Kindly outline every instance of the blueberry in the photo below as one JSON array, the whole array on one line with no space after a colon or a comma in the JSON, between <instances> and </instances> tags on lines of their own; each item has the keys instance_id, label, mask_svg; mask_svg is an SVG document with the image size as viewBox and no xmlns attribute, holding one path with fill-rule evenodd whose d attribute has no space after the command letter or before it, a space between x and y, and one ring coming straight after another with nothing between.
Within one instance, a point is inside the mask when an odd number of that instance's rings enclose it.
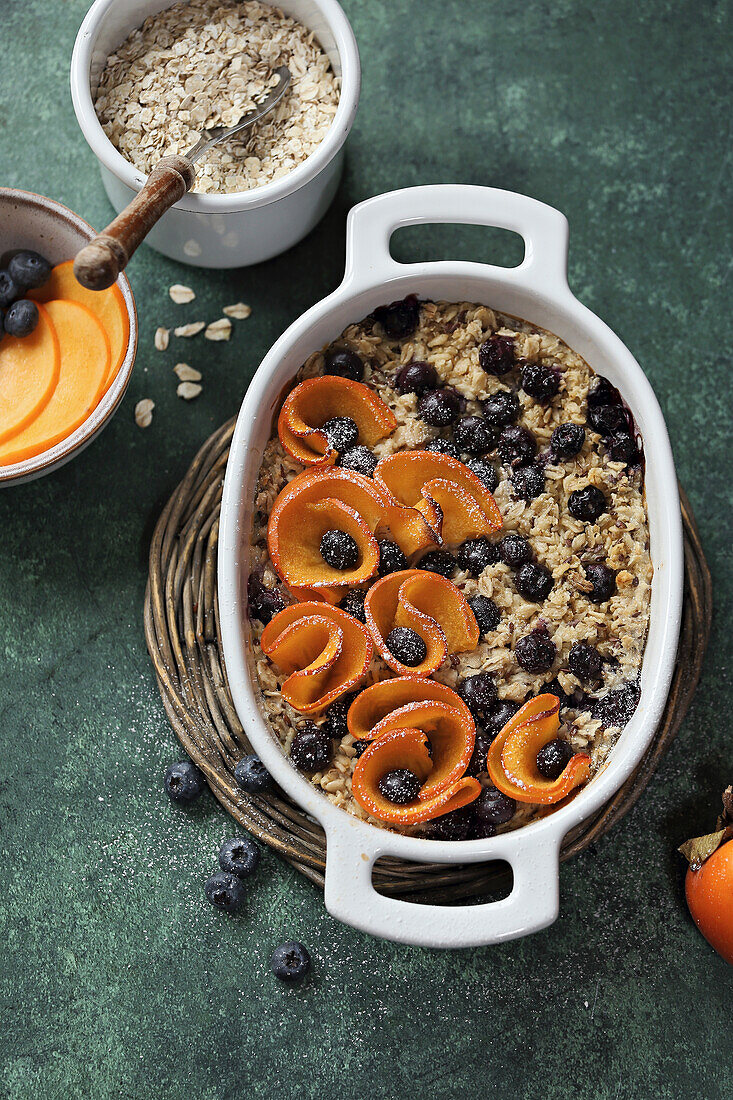
<instances>
[{"instance_id":1,"label":"blueberry","mask_svg":"<svg viewBox=\"0 0 733 1100\"><path fill-rule=\"evenodd\" d=\"M420 780L411 770L400 768L388 772L379 780L378 787L383 797L392 803L402 805L412 802L416 799L422 785Z\"/></svg>"},{"instance_id":2,"label":"blueberry","mask_svg":"<svg viewBox=\"0 0 733 1100\"><path fill-rule=\"evenodd\" d=\"M481 537L476 539L468 540L458 548L457 555L459 567L475 577L479 577L486 567L498 561L498 554L496 545L487 538Z\"/></svg>"},{"instance_id":3,"label":"blueberry","mask_svg":"<svg viewBox=\"0 0 733 1100\"><path fill-rule=\"evenodd\" d=\"M362 381L364 373L364 366L360 357L352 350L345 348L337 348L328 351L324 357L324 373L330 375L337 375L358 382Z\"/></svg>"},{"instance_id":4,"label":"blueberry","mask_svg":"<svg viewBox=\"0 0 733 1100\"><path fill-rule=\"evenodd\" d=\"M445 578L450 580L456 570L457 564L454 558L449 552L442 550L434 550L426 554L419 562L417 568L435 573Z\"/></svg>"},{"instance_id":5,"label":"blueberry","mask_svg":"<svg viewBox=\"0 0 733 1100\"><path fill-rule=\"evenodd\" d=\"M379 559L378 572L381 577L406 569L408 564L405 556L401 549L394 543L385 539L378 540L379 554Z\"/></svg>"},{"instance_id":6,"label":"blueberry","mask_svg":"<svg viewBox=\"0 0 733 1100\"><path fill-rule=\"evenodd\" d=\"M604 376L598 376L596 384L593 389L589 391L587 399L588 407L592 408L600 406L617 405L621 404L621 399L618 391Z\"/></svg>"},{"instance_id":7,"label":"blueberry","mask_svg":"<svg viewBox=\"0 0 733 1100\"><path fill-rule=\"evenodd\" d=\"M481 595L477 595L468 600L469 605L475 616L479 627L480 634L484 636L491 631L495 630L501 618L501 613L499 608L493 600L488 597Z\"/></svg>"},{"instance_id":8,"label":"blueberry","mask_svg":"<svg viewBox=\"0 0 733 1100\"><path fill-rule=\"evenodd\" d=\"M4 325L6 334L17 337L27 337L38 325L39 313L36 303L28 299L20 299L11 304L4 317Z\"/></svg>"},{"instance_id":9,"label":"blueberry","mask_svg":"<svg viewBox=\"0 0 733 1100\"><path fill-rule=\"evenodd\" d=\"M350 707L356 695L352 693L344 696L330 705L325 712L326 717L321 730L332 738L340 739L348 734L347 715Z\"/></svg>"},{"instance_id":10,"label":"blueberry","mask_svg":"<svg viewBox=\"0 0 733 1100\"><path fill-rule=\"evenodd\" d=\"M0 312L0 340L5 333L4 322L4 315L1 309Z\"/></svg>"},{"instance_id":11,"label":"blueberry","mask_svg":"<svg viewBox=\"0 0 733 1100\"><path fill-rule=\"evenodd\" d=\"M600 721L604 727L616 726L622 727L629 721L637 707L640 696L640 688L638 683L633 682L609 692L601 698L594 701L591 708L591 716Z\"/></svg>"},{"instance_id":12,"label":"blueberry","mask_svg":"<svg viewBox=\"0 0 733 1100\"><path fill-rule=\"evenodd\" d=\"M365 612L364 607L366 594L365 591L358 589L350 589L339 603L340 608L361 622L365 624Z\"/></svg>"},{"instance_id":13,"label":"blueberry","mask_svg":"<svg viewBox=\"0 0 733 1100\"><path fill-rule=\"evenodd\" d=\"M588 421L595 431L604 437L611 436L619 432L628 430L628 419L625 409L620 405L601 405L589 407L588 416Z\"/></svg>"},{"instance_id":14,"label":"blueberry","mask_svg":"<svg viewBox=\"0 0 733 1100\"><path fill-rule=\"evenodd\" d=\"M355 540L348 533L334 529L325 532L320 541L320 553L325 563L333 568L341 571L354 568L359 560L359 549Z\"/></svg>"},{"instance_id":15,"label":"blueberry","mask_svg":"<svg viewBox=\"0 0 733 1100\"><path fill-rule=\"evenodd\" d=\"M410 667L416 667L424 661L427 655L427 647L425 642L419 634L409 628L403 627L395 627L390 631L385 640L386 647L395 659L404 665Z\"/></svg>"},{"instance_id":16,"label":"blueberry","mask_svg":"<svg viewBox=\"0 0 733 1100\"><path fill-rule=\"evenodd\" d=\"M479 364L485 372L499 377L513 369L514 363L514 338L496 335L492 335L479 346Z\"/></svg>"},{"instance_id":17,"label":"blueberry","mask_svg":"<svg viewBox=\"0 0 733 1100\"><path fill-rule=\"evenodd\" d=\"M488 673L479 673L464 680L458 688L458 694L477 721L482 722L489 716L497 701L497 689L493 677Z\"/></svg>"},{"instance_id":18,"label":"blueberry","mask_svg":"<svg viewBox=\"0 0 733 1100\"><path fill-rule=\"evenodd\" d=\"M347 451L354 447L358 441L358 426L352 418L337 416L327 420L320 429L326 437L330 447L340 453Z\"/></svg>"},{"instance_id":19,"label":"blueberry","mask_svg":"<svg viewBox=\"0 0 733 1100\"><path fill-rule=\"evenodd\" d=\"M568 501L568 510L571 516L583 522L592 523L607 511L607 501L602 491L595 486L589 485L582 489L574 490L570 495Z\"/></svg>"},{"instance_id":20,"label":"blueberry","mask_svg":"<svg viewBox=\"0 0 733 1100\"><path fill-rule=\"evenodd\" d=\"M459 418L453 429L453 439L459 451L474 456L482 455L491 450L495 443L495 435L488 423L481 417L470 415Z\"/></svg>"},{"instance_id":21,"label":"blueberry","mask_svg":"<svg viewBox=\"0 0 733 1100\"><path fill-rule=\"evenodd\" d=\"M386 336L393 339L402 339L412 334L418 326L419 320L419 304L416 295L409 295L405 299L393 302L386 306L381 306L374 310L374 318L380 324Z\"/></svg>"},{"instance_id":22,"label":"blueberry","mask_svg":"<svg viewBox=\"0 0 733 1100\"><path fill-rule=\"evenodd\" d=\"M452 441L436 438L427 443L422 449L428 452L443 454L460 461L460 453Z\"/></svg>"},{"instance_id":23,"label":"blueberry","mask_svg":"<svg viewBox=\"0 0 733 1100\"><path fill-rule=\"evenodd\" d=\"M520 425L508 425L502 431L498 441L497 448L502 459L505 463L516 467L531 462L537 452L537 446L535 438L530 430Z\"/></svg>"},{"instance_id":24,"label":"blueberry","mask_svg":"<svg viewBox=\"0 0 733 1100\"><path fill-rule=\"evenodd\" d=\"M472 805L468 805L438 817L428 823L425 833L428 838L434 840L444 840L457 841L467 839L473 828L474 818Z\"/></svg>"},{"instance_id":25,"label":"blueberry","mask_svg":"<svg viewBox=\"0 0 733 1100\"><path fill-rule=\"evenodd\" d=\"M50 277L52 268L50 263L37 252L30 250L17 252L10 260L8 266L9 274L18 287L22 290L38 288L46 283Z\"/></svg>"},{"instance_id":26,"label":"blueberry","mask_svg":"<svg viewBox=\"0 0 733 1100\"><path fill-rule=\"evenodd\" d=\"M525 393L539 401L544 402L551 400L558 392L560 388L560 377L559 372L544 364L538 363L527 363L522 366L521 373L521 386Z\"/></svg>"},{"instance_id":27,"label":"blueberry","mask_svg":"<svg viewBox=\"0 0 733 1100\"><path fill-rule=\"evenodd\" d=\"M526 672L535 673L549 671L555 661L556 653L556 647L546 632L537 630L519 639L515 646L515 656L521 668Z\"/></svg>"},{"instance_id":28,"label":"blueberry","mask_svg":"<svg viewBox=\"0 0 733 1100\"><path fill-rule=\"evenodd\" d=\"M486 786L473 804L477 820L494 826L508 822L514 815L516 811L516 802L492 786Z\"/></svg>"},{"instance_id":29,"label":"blueberry","mask_svg":"<svg viewBox=\"0 0 733 1100\"><path fill-rule=\"evenodd\" d=\"M427 362L419 361L413 361L401 368L395 379L395 387L400 394L414 393L420 395L428 389L435 389L438 385L438 376L434 367Z\"/></svg>"},{"instance_id":30,"label":"blueberry","mask_svg":"<svg viewBox=\"0 0 733 1100\"><path fill-rule=\"evenodd\" d=\"M568 742L559 738L546 743L538 752L536 758L537 769L543 777L549 780L554 780L558 778L574 755L574 751Z\"/></svg>"},{"instance_id":31,"label":"blueberry","mask_svg":"<svg viewBox=\"0 0 733 1100\"><path fill-rule=\"evenodd\" d=\"M608 454L611 461L623 463L627 465L633 465L638 461L639 455L639 451L635 440L628 432L622 431L612 436L608 444Z\"/></svg>"},{"instance_id":32,"label":"blueberry","mask_svg":"<svg viewBox=\"0 0 733 1100\"><path fill-rule=\"evenodd\" d=\"M542 686L541 693L554 695L558 700L559 706L559 710L562 710L571 704L571 698L563 689L557 677L551 680Z\"/></svg>"},{"instance_id":33,"label":"blueberry","mask_svg":"<svg viewBox=\"0 0 733 1100\"><path fill-rule=\"evenodd\" d=\"M527 562L520 568L515 577L515 586L519 595L532 602L538 603L547 598L553 586L553 579L551 571L545 566L535 562Z\"/></svg>"},{"instance_id":34,"label":"blueberry","mask_svg":"<svg viewBox=\"0 0 733 1100\"><path fill-rule=\"evenodd\" d=\"M545 486L544 467L538 463L532 463L513 470L511 478L512 490L515 497L529 502L544 492Z\"/></svg>"},{"instance_id":35,"label":"blueberry","mask_svg":"<svg viewBox=\"0 0 733 1100\"><path fill-rule=\"evenodd\" d=\"M354 741L353 746L355 753L357 760L363 753L372 743L370 740L359 739L359 740Z\"/></svg>"},{"instance_id":36,"label":"blueberry","mask_svg":"<svg viewBox=\"0 0 733 1100\"><path fill-rule=\"evenodd\" d=\"M517 712L520 708L519 704L506 700L498 700L485 723L486 734L493 739L504 727Z\"/></svg>"},{"instance_id":37,"label":"blueberry","mask_svg":"<svg viewBox=\"0 0 733 1100\"><path fill-rule=\"evenodd\" d=\"M516 421L520 413L520 403L516 394L510 391L500 390L488 397L483 403L483 415L490 425L498 429Z\"/></svg>"},{"instance_id":38,"label":"blueberry","mask_svg":"<svg viewBox=\"0 0 733 1100\"><path fill-rule=\"evenodd\" d=\"M470 470L474 473L488 490L493 493L497 488L499 481L499 476L495 467L489 461L484 458L470 458L466 464Z\"/></svg>"},{"instance_id":39,"label":"blueberry","mask_svg":"<svg viewBox=\"0 0 733 1100\"><path fill-rule=\"evenodd\" d=\"M599 681L602 676L602 657L596 648L585 642L578 642L571 647L568 658L568 665L571 671L581 682L590 683Z\"/></svg>"},{"instance_id":40,"label":"blueberry","mask_svg":"<svg viewBox=\"0 0 733 1100\"><path fill-rule=\"evenodd\" d=\"M256 844L249 838L233 838L224 841L220 849L218 859L222 871L228 872L242 878L246 877L253 873L260 861L260 851Z\"/></svg>"},{"instance_id":41,"label":"blueberry","mask_svg":"<svg viewBox=\"0 0 733 1100\"><path fill-rule=\"evenodd\" d=\"M254 794L259 794L269 791L272 785L271 777L260 758L255 754L249 754L241 758L236 765L234 773L235 779L239 787L247 793Z\"/></svg>"},{"instance_id":42,"label":"blueberry","mask_svg":"<svg viewBox=\"0 0 733 1100\"><path fill-rule=\"evenodd\" d=\"M568 459L576 456L582 449L585 439L585 430L582 425L568 422L561 424L554 429L551 438L550 449L553 457Z\"/></svg>"},{"instance_id":43,"label":"blueberry","mask_svg":"<svg viewBox=\"0 0 733 1100\"><path fill-rule=\"evenodd\" d=\"M377 457L365 446L356 446L346 450L340 457L338 464L340 467L352 470L366 477L372 477L378 463Z\"/></svg>"},{"instance_id":44,"label":"blueberry","mask_svg":"<svg viewBox=\"0 0 733 1100\"><path fill-rule=\"evenodd\" d=\"M18 297L21 292L8 271L3 268L0 272L0 308L6 308Z\"/></svg>"},{"instance_id":45,"label":"blueberry","mask_svg":"<svg viewBox=\"0 0 733 1100\"><path fill-rule=\"evenodd\" d=\"M446 427L454 422L460 411L461 404L459 396L452 388L445 388L428 390L419 398L418 410L421 417L428 425L439 428Z\"/></svg>"},{"instance_id":46,"label":"blueberry","mask_svg":"<svg viewBox=\"0 0 733 1100\"><path fill-rule=\"evenodd\" d=\"M527 539L516 533L512 532L504 536L498 544L498 551L500 560L510 566L516 568L532 560L532 549Z\"/></svg>"},{"instance_id":47,"label":"blueberry","mask_svg":"<svg viewBox=\"0 0 733 1100\"><path fill-rule=\"evenodd\" d=\"M246 895L246 891L244 885L236 875L229 872L219 871L209 878L205 884L204 891L206 899L215 907L229 914L237 913L243 906Z\"/></svg>"},{"instance_id":48,"label":"blueberry","mask_svg":"<svg viewBox=\"0 0 733 1100\"><path fill-rule=\"evenodd\" d=\"M285 607L285 602L279 591L266 588L255 574L250 574L248 581L248 610L251 618L260 621L263 625L267 625L275 615Z\"/></svg>"},{"instance_id":49,"label":"blueberry","mask_svg":"<svg viewBox=\"0 0 733 1100\"><path fill-rule=\"evenodd\" d=\"M612 570L602 563L593 563L585 566L586 577L593 587L586 597L593 603L599 604L608 601L616 590L616 575Z\"/></svg>"},{"instance_id":50,"label":"blueberry","mask_svg":"<svg viewBox=\"0 0 733 1100\"><path fill-rule=\"evenodd\" d=\"M474 747L471 759L465 773L475 778L480 774L487 772L487 757L489 749L494 738L494 734L489 733L481 726L477 724L475 738Z\"/></svg>"},{"instance_id":51,"label":"blueberry","mask_svg":"<svg viewBox=\"0 0 733 1100\"><path fill-rule=\"evenodd\" d=\"M204 774L195 764L187 760L170 765L166 770L164 777L165 790L172 801L180 803L189 803L199 797L206 785Z\"/></svg>"},{"instance_id":52,"label":"blueberry","mask_svg":"<svg viewBox=\"0 0 733 1100\"><path fill-rule=\"evenodd\" d=\"M312 722L307 722L301 730L297 732L292 742L290 750L290 757L293 764L300 770L306 772L322 771L327 767L331 760L333 752L332 740L324 729L320 729Z\"/></svg>"},{"instance_id":53,"label":"blueberry","mask_svg":"<svg viewBox=\"0 0 733 1100\"><path fill-rule=\"evenodd\" d=\"M271 968L274 974L279 980L287 982L296 982L301 980L308 974L311 964L310 955L303 944L295 941L290 941L276 948L271 957Z\"/></svg>"}]
</instances>

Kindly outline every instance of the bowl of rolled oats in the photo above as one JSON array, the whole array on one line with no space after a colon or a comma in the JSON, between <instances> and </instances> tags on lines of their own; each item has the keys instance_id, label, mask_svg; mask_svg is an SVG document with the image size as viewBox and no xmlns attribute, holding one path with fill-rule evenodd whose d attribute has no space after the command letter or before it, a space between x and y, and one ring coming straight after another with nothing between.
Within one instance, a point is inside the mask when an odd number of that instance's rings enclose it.
<instances>
[{"instance_id":1,"label":"bowl of rolled oats","mask_svg":"<svg viewBox=\"0 0 733 1100\"><path fill-rule=\"evenodd\" d=\"M262 101L277 81L274 70L285 63L292 74L291 86L278 107L258 125L217 146L199 162L194 187L161 220L146 239L152 247L175 260L203 267L227 268L254 264L280 254L305 236L324 215L336 192L343 164L344 146L356 112L360 88L360 66L355 37L337 0L284 0L282 7L259 0L96 0L81 25L71 59L71 91L78 122L99 163L104 187L114 208L120 212L141 188L154 165L164 156L187 151L203 130L218 125L233 126Z\"/></svg>"}]
</instances>

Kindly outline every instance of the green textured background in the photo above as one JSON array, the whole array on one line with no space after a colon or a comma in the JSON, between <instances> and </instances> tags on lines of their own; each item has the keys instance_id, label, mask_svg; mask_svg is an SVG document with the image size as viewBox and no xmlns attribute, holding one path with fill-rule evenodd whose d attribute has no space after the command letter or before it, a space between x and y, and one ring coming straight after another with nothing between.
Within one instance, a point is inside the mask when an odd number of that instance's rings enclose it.
<instances>
[{"instance_id":1,"label":"green textured background","mask_svg":"<svg viewBox=\"0 0 733 1100\"><path fill-rule=\"evenodd\" d=\"M249 1095L383 1100L481 1095L523 1098L729 1098L733 1087L732 972L695 931L683 904L677 843L711 824L721 788L730 781L731 409L730 209L731 5L702 0L524 2L513 0L345 0L362 52L364 87L341 191L322 225L291 253L258 268L222 274L186 269L142 249L129 267L142 323L138 361L125 401L111 426L87 452L55 476L0 494L0 594L3 663L0 681L0 1096L9 1098L110 1097L215 1100ZM441 953L390 945L349 930L329 918L314 887L267 854L242 919L225 919L204 902L201 888L232 825L208 794L189 813L169 804L161 789L163 768L180 755L158 697L143 640L141 614L149 536L160 509L200 443L236 409L261 356L287 324L340 281L345 211L356 201L394 187L442 180L491 184L528 193L563 209L571 224L570 285L626 341L650 376L667 418L681 478L696 510L715 582L716 618L703 681L689 716L645 797L614 832L563 869L561 914L555 926L526 940L491 949ZM0 68L0 182L55 196L101 227L110 215L92 155L77 130L67 86L68 60L86 0L0 0L3 47ZM242 298L254 307L229 344L175 341L164 355L152 349L156 325L216 317L222 305ZM416 233L398 242L402 256L508 257L512 249L485 231L451 229ZM314 978L297 991L281 987L268 972L268 953L286 936L302 939L314 954ZM190 405L177 399L171 367L181 357L204 370L204 393ZM156 400L153 426L143 433L133 423L134 402L145 395ZM191 307L173 306L166 291L175 280L192 284L198 297Z\"/></svg>"}]
</instances>

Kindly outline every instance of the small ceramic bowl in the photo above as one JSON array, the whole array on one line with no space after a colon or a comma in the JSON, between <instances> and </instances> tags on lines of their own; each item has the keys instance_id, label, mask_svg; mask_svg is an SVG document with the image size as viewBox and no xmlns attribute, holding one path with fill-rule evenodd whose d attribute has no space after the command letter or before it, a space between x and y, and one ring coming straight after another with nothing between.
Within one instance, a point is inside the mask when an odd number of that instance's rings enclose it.
<instances>
[{"instance_id":1,"label":"small ceramic bowl","mask_svg":"<svg viewBox=\"0 0 733 1100\"><path fill-rule=\"evenodd\" d=\"M54 265L72 258L81 247L96 234L90 225L61 203L43 196L11 188L0 188L0 253L26 247L38 251ZM129 340L126 355L111 386L86 421L66 438L41 454L14 464L0 467L0 486L32 480L62 466L87 446L96 435L109 423L127 388L135 357L137 342L137 317L132 292L127 278L123 275L116 281L124 299L129 321Z\"/></svg>"},{"instance_id":2,"label":"small ceramic bowl","mask_svg":"<svg viewBox=\"0 0 733 1100\"><path fill-rule=\"evenodd\" d=\"M277 7L312 30L325 51L341 84L338 108L328 132L313 154L285 177L249 191L229 194L188 194L171 208L145 238L149 246L180 262L209 268L231 268L255 264L284 252L310 232L326 212L335 195L343 165L344 144L352 126L359 100L361 77L358 50L351 26L337 0L277 0ZM109 141L95 113L93 97L108 55L148 17L169 7L177 0L96 0L85 17L76 39L71 62L71 92L77 119L85 138L98 159L104 187L115 210L120 212L141 188L146 178Z\"/></svg>"}]
</instances>

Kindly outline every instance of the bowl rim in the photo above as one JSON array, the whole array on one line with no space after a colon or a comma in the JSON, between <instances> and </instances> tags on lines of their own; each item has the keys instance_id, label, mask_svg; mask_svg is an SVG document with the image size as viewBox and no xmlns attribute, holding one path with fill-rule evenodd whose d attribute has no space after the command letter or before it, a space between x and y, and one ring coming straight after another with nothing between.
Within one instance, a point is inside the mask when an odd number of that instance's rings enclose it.
<instances>
[{"instance_id":1,"label":"bowl rim","mask_svg":"<svg viewBox=\"0 0 733 1100\"><path fill-rule=\"evenodd\" d=\"M70 460L102 431L116 411L126 391L136 356L138 337L138 318L133 294L128 278L123 272L116 281L124 300L128 318L129 332L127 350L113 383L84 422L65 438L39 454L10 465L0 466L0 487L42 475ZM11 187L0 187L0 200L9 199L31 206L37 206L50 213L78 232L87 240L92 240L97 231L84 219L58 200L33 192Z\"/></svg>"},{"instance_id":2,"label":"bowl rim","mask_svg":"<svg viewBox=\"0 0 733 1100\"><path fill-rule=\"evenodd\" d=\"M244 192L208 194L187 193L173 208L201 214L230 213L256 209L286 197L307 184L322 171L341 149L352 127L360 96L361 70L357 42L352 28L338 0L311 0L323 15L334 36L342 67L339 101L333 120L324 138L313 153L302 163L282 178ZM77 34L72 53L70 75L72 101L79 126L88 144L102 165L131 190L137 193L144 184L146 176L133 166L114 146L105 133L95 111L91 93L90 76L92 54L102 25L109 12L121 0L95 0L86 15ZM264 1L275 7L273 0ZM170 0L167 8L178 0Z\"/></svg>"}]
</instances>

